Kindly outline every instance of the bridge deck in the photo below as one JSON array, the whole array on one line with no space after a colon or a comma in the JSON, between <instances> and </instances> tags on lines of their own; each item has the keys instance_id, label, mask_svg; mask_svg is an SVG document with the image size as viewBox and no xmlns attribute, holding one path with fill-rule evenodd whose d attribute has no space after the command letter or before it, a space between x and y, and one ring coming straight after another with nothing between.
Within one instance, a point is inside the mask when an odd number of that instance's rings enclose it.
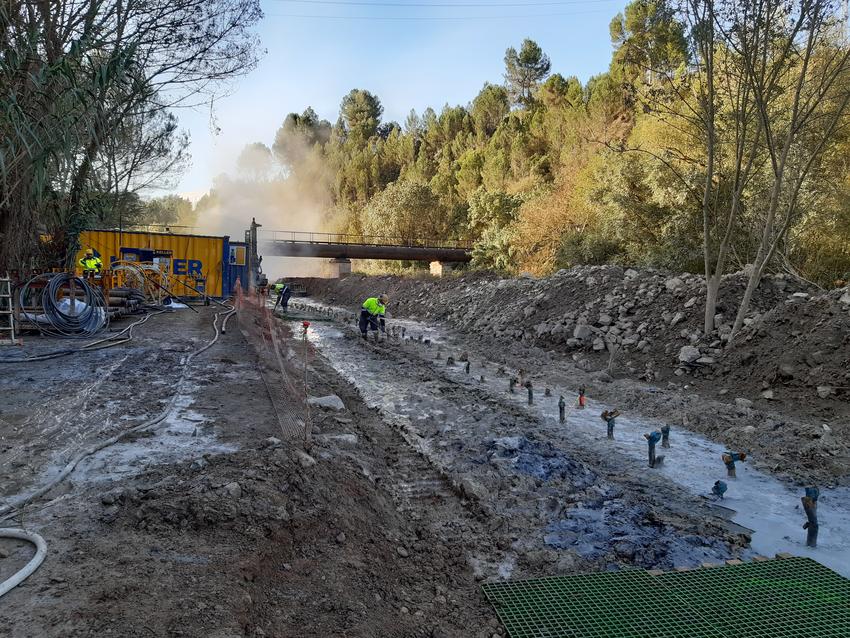
<instances>
[{"instance_id":1,"label":"bridge deck","mask_svg":"<svg viewBox=\"0 0 850 638\"><path fill-rule=\"evenodd\" d=\"M341 234L277 231L263 232L259 242L263 253L267 255L351 259L370 259L453 262L469 262L471 258L470 242L448 240L411 239L377 236L364 236Z\"/></svg>"}]
</instances>

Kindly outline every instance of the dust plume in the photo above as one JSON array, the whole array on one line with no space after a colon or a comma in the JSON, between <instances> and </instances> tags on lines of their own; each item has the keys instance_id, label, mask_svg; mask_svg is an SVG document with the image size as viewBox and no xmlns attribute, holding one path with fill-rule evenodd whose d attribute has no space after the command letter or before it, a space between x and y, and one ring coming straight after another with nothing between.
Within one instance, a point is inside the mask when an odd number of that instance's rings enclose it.
<instances>
[{"instance_id":1,"label":"dust plume","mask_svg":"<svg viewBox=\"0 0 850 638\"><path fill-rule=\"evenodd\" d=\"M338 229L330 185L330 173L318 153L306 148L295 167L282 166L273 160L271 151L262 144L248 145L239 157L237 175L222 174L217 177L210 192L196 203L197 232L213 235L227 235L235 240L242 241L253 217L262 227L259 232L260 241L271 237L274 231L333 232ZM271 281L279 277L308 276L322 276L327 260L321 259L265 256L261 265Z\"/></svg>"}]
</instances>

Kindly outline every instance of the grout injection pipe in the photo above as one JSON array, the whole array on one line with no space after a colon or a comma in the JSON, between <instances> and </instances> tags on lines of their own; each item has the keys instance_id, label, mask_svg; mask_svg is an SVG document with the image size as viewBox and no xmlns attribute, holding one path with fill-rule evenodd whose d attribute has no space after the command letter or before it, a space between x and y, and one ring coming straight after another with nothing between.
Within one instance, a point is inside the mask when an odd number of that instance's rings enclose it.
<instances>
[{"instance_id":1,"label":"grout injection pipe","mask_svg":"<svg viewBox=\"0 0 850 638\"><path fill-rule=\"evenodd\" d=\"M810 547L817 547L817 543L819 527L817 512L817 503L819 495L819 491L817 487L807 487L805 490L805 495L801 500L808 521L802 527L807 530L806 546Z\"/></svg>"}]
</instances>

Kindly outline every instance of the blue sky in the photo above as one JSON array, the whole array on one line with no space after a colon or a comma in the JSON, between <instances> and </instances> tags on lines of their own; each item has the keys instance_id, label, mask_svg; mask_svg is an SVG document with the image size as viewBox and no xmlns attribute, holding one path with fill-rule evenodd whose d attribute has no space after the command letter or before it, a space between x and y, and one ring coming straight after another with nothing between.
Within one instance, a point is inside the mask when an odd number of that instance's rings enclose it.
<instances>
[{"instance_id":1,"label":"blue sky","mask_svg":"<svg viewBox=\"0 0 850 638\"><path fill-rule=\"evenodd\" d=\"M266 53L255 70L238 81L229 96L217 102L213 113L220 133L212 134L209 111L184 110L178 113L182 125L191 135L192 164L174 191L196 198L209 189L216 174L234 171L235 159L244 144L259 141L270 145L286 113L311 106L322 117L335 122L341 98L352 88L364 88L376 94L384 106L384 120L403 121L412 107L421 113L428 105L438 110L445 104L468 104L485 82L502 83L504 50L510 45L518 48L525 36L536 40L552 60L552 72L577 76L583 81L607 68L610 58L609 22L627 3L617 0L462 0L459 4L487 6L422 7L415 4L452 4L445 0L383 0L400 6L371 6L330 3L326 0L261 0L266 16L257 29ZM361 0L369 4L382 0Z\"/></svg>"}]
</instances>

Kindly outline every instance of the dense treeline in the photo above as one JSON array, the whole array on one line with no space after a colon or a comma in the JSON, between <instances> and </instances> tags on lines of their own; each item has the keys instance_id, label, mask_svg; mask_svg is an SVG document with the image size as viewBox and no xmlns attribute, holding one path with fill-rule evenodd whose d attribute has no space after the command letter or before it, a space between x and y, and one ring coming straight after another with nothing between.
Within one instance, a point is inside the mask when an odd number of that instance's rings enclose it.
<instances>
[{"instance_id":1,"label":"dense treeline","mask_svg":"<svg viewBox=\"0 0 850 638\"><path fill-rule=\"evenodd\" d=\"M838 0L636 0L611 22L612 56L608 70L584 82L558 69L531 39L505 51L504 83L486 84L469 104L410 114L403 123L385 121L379 97L359 88L343 97L337 122L322 121L312 109L287 115L270 144L250 143L238 157L239 178L223 177L195 207L176 196L145 201L140 196L153 185L166 186L187 160L187 138L178 131L175 107L213 101L229 80L253 68L258 44L249 29L262 17L256 0L0 0L0 267L58 264L73 254L77 233L84 227L155 222L191 226L238 213L241 229L245 210L287 209L310 231L321 227L357 234L468 239L474 243L474 267L543 273L575 264L614 262L704 272L706 279L705 330L711 331L720 276L733 269L748 268L751 279L735 325L740 328L753 290L765 270L787 270L827 286L850 272L850 45Z\"/></svg>"},{"instance_id":2,"label":"dense treeline","mask_svg":"<svg viewBox=\"0 0 850 638\"><path fill-rule=\"evenodd\" d=\"M612 262L658 266L713 274L717 266L724 272L767 260L766 269L790 269L826 285L850 271L850 143L843 101L850 81L839 7L822 0L690 3L674 6L661 0L636 0L611 22L613 53L609 70L582 83L570 74L553 72L548 57L533 40L506 51L504 85L486 84L470 104L410 114L403 124L383 121L379 97L357 88L343 98L337 122L321 121L311 109L287 115L270 146L255 144L245 149L239 162L242 173L267 180L282 166L282 179L309 184L312 191L322 184L337 229L353 233L464 238L474 241L475 266L540 274L575 264ZM799 78L809 118L789 121ZM778 163L787 139L787 164L778 178ZM760 251L766 225L773 250ZM778 191L773 212L768 205L774 185Z\"/></svg>"}]
</instances>

